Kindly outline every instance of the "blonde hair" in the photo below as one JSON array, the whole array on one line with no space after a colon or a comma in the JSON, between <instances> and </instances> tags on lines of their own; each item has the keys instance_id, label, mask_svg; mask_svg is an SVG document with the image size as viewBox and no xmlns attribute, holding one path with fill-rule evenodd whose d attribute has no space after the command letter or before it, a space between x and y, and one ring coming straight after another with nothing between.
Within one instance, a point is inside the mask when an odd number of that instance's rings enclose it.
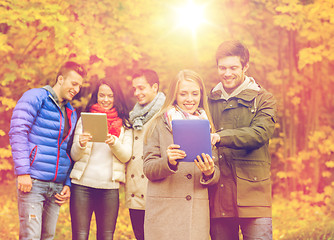
<instances>
[{"instance_id":1,"label":"blonde hair","mask_svg":"<svg viewBox=\"0 0 334 240\"><path fill-rule=\"evenodd\" d=\"M203 79L201 78L199 74L191 70L185 69L181 70L171 82L168 91L166 95L166 99L162 107L156 115L152 119L150 122L145 135L144 142L147 142L148 137L150 137L157 124L157 120L172 106L176 103L176 98L178 89L181 81L190 81L195 83L199 85L201 94L201 99L199 105L199 107L203 108L207 116L210 123L211 128L211 132L215 132L215 130L212 119L209 109L206 91Z\"/></svg>"}]
</instances>

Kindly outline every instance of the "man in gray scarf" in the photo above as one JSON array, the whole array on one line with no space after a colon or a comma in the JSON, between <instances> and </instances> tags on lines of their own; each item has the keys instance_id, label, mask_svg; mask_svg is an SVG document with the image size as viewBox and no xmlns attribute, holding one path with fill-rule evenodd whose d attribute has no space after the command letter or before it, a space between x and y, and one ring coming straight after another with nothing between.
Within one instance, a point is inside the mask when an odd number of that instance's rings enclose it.
<instances>
[{"instance_id":1,"label":"man in gray scarf","mask_svg":"<svg viewBox=\"0 0 334 240\"><path fill-rule=\"evenodd\" d=\"M143 141L147 124L146 124L161 108L165 100L165 95L161 92L159 92L159 79L157 74L155 71L148 69L142 69L133 75L132 85L134 89L134 95L138 100L130 114L130 121L134 130L133 155L127 165L126 178L126 184L125 188L126 192L126 205L129 209L130 217L134 233L137 240L144 240L144 228L145 206L147 183L147 179L143 172Z\"/></svg>"}]
</instances>

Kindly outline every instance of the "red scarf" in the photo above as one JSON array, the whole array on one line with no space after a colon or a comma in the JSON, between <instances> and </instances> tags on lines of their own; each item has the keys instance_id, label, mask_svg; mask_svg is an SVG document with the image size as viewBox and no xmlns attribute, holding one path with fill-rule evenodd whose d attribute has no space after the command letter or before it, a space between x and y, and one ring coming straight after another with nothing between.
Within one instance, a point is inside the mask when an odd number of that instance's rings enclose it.
<instances>
[{"instance_id":1,"label":"red scarf","mask_svg":"<svg viewBox=\"0 0 334 240\"><path fill-rule=\"evenodd\" d=\"M121 131L122 123L122 119L118 117L118 114L115 108L113 107L112 109L108 110L106 110L103 108L97 103L93 105L92 105L90 109L90 112L95 113L105 113L107 114L107 118L108 130L109 134L119 137Z\"/></svg>"}]
</instances>

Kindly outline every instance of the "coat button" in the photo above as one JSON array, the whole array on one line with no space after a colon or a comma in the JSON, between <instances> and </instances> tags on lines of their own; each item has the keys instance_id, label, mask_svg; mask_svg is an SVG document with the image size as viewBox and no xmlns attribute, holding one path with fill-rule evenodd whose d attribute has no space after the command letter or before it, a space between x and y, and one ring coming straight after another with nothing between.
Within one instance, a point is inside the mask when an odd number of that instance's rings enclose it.
<instances>
[{"instance_id":1,"label":"coat button","mask_svg":"<svg viewBox=\"0 0 334 240\"><path fill-rule=\"evenodd\" d=\"M224 211L223 213L221 213L222 216L226 216L225 215Z\"/></svg>"},{"instance_id":2,"label":"coat button","mask_svg":"<svg viewBox=\"0 0 334 240\"><path fill-rule=\"evenodd\" d=\"M186 200L189 200L187 201L191 200L191 196L189 195L187 195L186 198Z\"/></svg>"},{"instance_id":3,"label":"coat button","mask_svg":"<svg viewBox=\"0 0 334 240\"><path fill-rule=\"evenodd\" d=\"M133 139L138 140L138 136L134 136L136 137Z\"/></svg>"},{"instance_id":4,"label":"coat button","mask_svg":"<svg viewBox=\"0 0 334 240\"><path fill-rule=\"evenodd\" d=\"M142 173L141 178L145 178L145 177Z\"/></svg>"},{"instance_id":5,"label":"coat button","mask_svg":"<svg viewBox=\"0 0 334 240\"><path fill-rule=\"evenodd\" d=\"M131 174L131 178L134 178L134 174Z\"/></svg>"},{"instance_id":6,"label":"coat button","mask_svg":"<svg viewBox=\"0 0 334 240\"><path fill-rule=\"evenodd\" d=\"M136 194L131 194L131 197L134 197L135 195Z\"/></svg>"},{"instance_id":7,"label":"coat button","mask_svg":"<svg viewBox=\"0 0 334 240\"><path fill-rule=\"evenodd\" d=\"M144 196L145 195L141 194L141 198L144 198Z\"/></svg>"},{"instance_id":8,"label":"coat button","mask_svg":"<svg viewBox=\"0 0 334 240\"><path fill-rule=\"evenodd\" d=\"M219 155L219 158L222 158L222 155Z\"/></svg>"},{"instance_id":9,"label":"coat button","mask_svg":"<svg viewBox=\"0 0 334 240\"><path fill-rule=\"evenodd\" d=\"M224 184L221 184L220 187L223 188L224 186Z\"/></svg>"},{"instance_id":10,"label":"coat button","mask_svg":"<svg viewBox=\"0 0 334 240\"><path fill-rule=\"evenodd\" d=\"M191 174L187 174L187 176L185 176L189 179L192 179L192 175Z\"/></svg>"},{"instance_id":11,"label":"coat button","mask_svg":"<svg viewBox=\"0 0 334 240\"><path fill-rule=\"evenodd\" d=\"M135 156L130 157L133 159L135 159Z\"/></svg>"}]
</instances>

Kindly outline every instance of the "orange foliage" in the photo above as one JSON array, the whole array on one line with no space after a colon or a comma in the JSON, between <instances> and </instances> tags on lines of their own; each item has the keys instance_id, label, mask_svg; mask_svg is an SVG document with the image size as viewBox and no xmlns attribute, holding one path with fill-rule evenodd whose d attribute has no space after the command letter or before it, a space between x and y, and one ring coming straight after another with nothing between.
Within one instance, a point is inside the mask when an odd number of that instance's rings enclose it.
<instances>
[{"instance_id":1,"label":"orange foliage","mask_svg":"<svg viewBox=\"0 0 334 240\"><path fill-rule=\"evenodd\" d=\"M315 216L317 212L331 206L333 201L334 163L334 123L333 119L334 103L334 17L334 9L333 0L225 0L195 1L205 6L204 14L207 21L195 30L177 28L175 8L180 4L180 0L161 1L139 0L75 0L63 1L53 0L7 1L0 0L0 104L0 183L11 181L14 177L8 137L9 125L12 110L16 102L27 89L54 83L56 72L59 66L67 60L74 60L84 64L88 71L87 80L80 94L73 102L75 108L81 108L86 104L90 93L90 87L98 78L107 77L119 82L129 100L129 105L133 104L132 94L129 90L131 75L137 68L153 68L158 72L161 82L161 90L166 91L170 80L180 69L189 68L198 71L205 80L208 90L217 83L214 55L219 43L227 39L238 38L250 48L250 67L247 74L255 78L260 85L273 93L278 102L278 112L276 130L270 145L272 156L272 173L274 197L277 196L275 214L276 224L299 220L297 215L291 219L284 211L285 205L315 221L320 219L301 213L300 208L312 209ZM15 239L18 229L15 194L9 190L10 195L2 196L0 224L4 232L0 234L1 239ZM67 236L70 232L68 209L63 207L61 213L58 236ZM131 230L126 211L122 208L117 228L126 237L130 237ZM282 234L284 227L279 228L279 234L274 234L279 239L286 239L287 233ZM290 204L280 196L292 200ZM316 211L314 206L322 206Z\"/></svg>"}]
</instances>

